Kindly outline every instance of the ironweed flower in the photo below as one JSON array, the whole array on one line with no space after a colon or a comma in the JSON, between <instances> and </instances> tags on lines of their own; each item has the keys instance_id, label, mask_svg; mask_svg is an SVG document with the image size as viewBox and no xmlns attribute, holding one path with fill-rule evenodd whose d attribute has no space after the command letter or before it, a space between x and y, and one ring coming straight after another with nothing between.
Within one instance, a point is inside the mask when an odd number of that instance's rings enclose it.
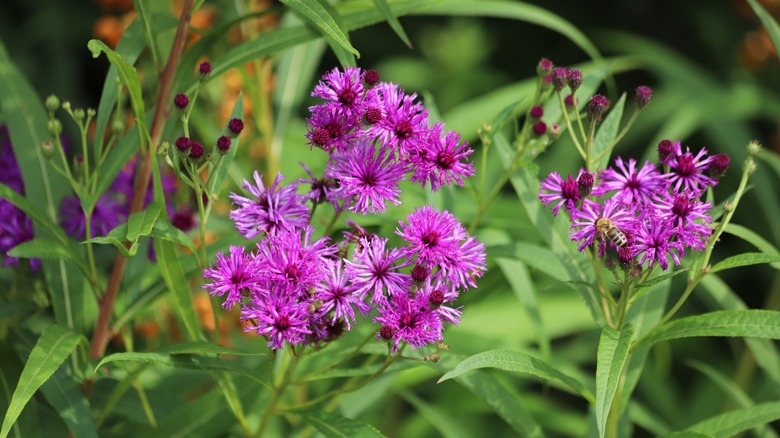
<instances>
[{"instance_id":1,"label":"ironweed flower","mask_svg":"<svg viewBox=\"0 0 780 438\"><path fill-rule=\"evenodd\" d=\"M393 344L391 351L392 355L396 353L401 342L407 343L414 349L442 340L442 322L438 312L430 308L429 301L430 291L421 290L413 298L406 293L392 295L378 307L379 315L373 319L383 327L378 334L377 339L383 339L390 340ZM388 332L392 332L391 339L386 336Z\"/></svg>"},{"instance_id":2,"label":"ironweed flower","mask_svg":"<svg viewBox=\"0 0 780 438\"><path fill-rule=\"evenodd\" d=\"M599 219L608 219L612 226L616 227L623 233L632 233L636 225L635 211L633 206L624 204L614 197L604 201L603 207L596 203L585 203L580 211L575 209L572 215L572 221L570 239L579 242L578 250L582 251L587 247L593 244L595 239L599 239L599 256L603 257L607 246L616 247L614 242L604 237L596 225Z\"/></svg>"},{"instance_id":3,"label":"ironweed flower","mask_svg":"<svg viewBox=\"0 0 780 438\"><path fill-rule=\"evenodd\" d=\"M626 204L638 203L645 204L649 202L652 196L666 190L667 182L660 174L652 163L646 161L642 168L637 171L637 163L635 159L629 159L627 164L619 157L614 161L617 169L609 168L601 172L599 176L601 183L593 192L594 196L600 197L610 192L617 191L613 196Z\"/></svg>"},{"instance_id":4,"label":"ironweed flower","mask_svg":"<svg viewBox=\"0 0 780 438\"><path fill-rule=\"evenodd\" d=\"M665 175L675 192L680 193L684 191L688 191L699 197L705 191L707 187L717 185L717 179L708 176L704 173L708 168L714 157L707 156L706 148L702 148L695 156L690 152L690 148L686 147L686 152L682 152L682 148L680 142L674 142L674 153L666 162L670 169L670 173Z\"/></svg>"},{"instance_id":5,"label":"ironweed flower","mask_svg":"<svg viewBox=\"0 0 780 438\"><path fill-rule=\"evenodd\" d=\"M378 303L386 300L385 291L387 295L406 294L411 284L411 275L400 272L401 268L406 267L409 263L405 261L403 252L396 248L386 248L387 239L376 236L359 239L363 250L355 253L352 260L345 260L346 268L346 273L352 283L357 287L356 294L362 298L371 293L371 303Z\"/></svg>"},{"instance_id":6,"label":"ironweed flower","mask_svg":"<svg viewBox=\"0 0 780 438\"><path fill-rule=\"evenodd\" d=\"M460 135L453 131L448 131L442 137L443 124L437 122L432 129L423 147L415 154L410 154L409 161L414 171L410 181L421 183L425 188L426 182L430 182L431 190L435 192L444 185L450 185L453 181L459 186L463 186L464 178L474 175L474 165L464 161L473 151L466 142L460 143Z\"/></svg>"},{"instance_id":7,"label":"ironweed flower","mask_svg":"<svg viewBox=\"0 0 780 438\"><path fill-rule=\"evenodd\" d=\"M237 229L241 235L248 239L252 239L261 233L273 235L281 229L302 228L308 225L309 219L309 212L306 206L304 197L296 194L297 186L296 182L281 188L281 182L284 178L282 174L278 174L269 188L265 187L259 174L256 170L253 175L254 185L245 179L243 188L249 192L253 199L233 193L229 196L239 208L231 211L229 217L234 220Z\"/></svg>"},{"instance_id":8,"label":"ironweed flower","mask_svg":"<svg viewBox=\"0 0 780 438\"><path fill-rule=\"evenodd\" d=\"M253 254L246 254L241 246L230 245L228 257L221 253L217 254L216 268L208 268L204 270L204 278L212 281L203 286L212 295L216 295L220 297L227 295L222 305L225 309L230 309L244 297L258 292L260 288L261 278L260 264Z\"/></svg>"},{"instance_id":9,"label":"ironweed flower","mask_svg":"<svg viewBox=\"0 0 780 438\"><path fill-rule=\"evenodd\" d=\"M647 263L647 268L651 268L654 263L658 263L663 271L668 269L668 260L671 258L675 265L680 265L680 260L684 255L684 245L679 241L675 239L675 232L673 228L669 227L664 223L652 215L640 222L633 236L633 246L637 256L641 256L639 264Z\"/></svg>"}]
</instances>

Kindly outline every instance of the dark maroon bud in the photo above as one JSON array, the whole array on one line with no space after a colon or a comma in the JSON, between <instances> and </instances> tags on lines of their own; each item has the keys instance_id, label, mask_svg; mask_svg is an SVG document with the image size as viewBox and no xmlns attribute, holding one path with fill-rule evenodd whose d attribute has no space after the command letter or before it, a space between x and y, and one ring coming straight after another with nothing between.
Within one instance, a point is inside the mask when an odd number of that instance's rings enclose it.
<instances>
[{"instance_id":1,"label":"dark maroon bud","mask_svg":"<svg viewBox=\"0 0 780 438\"><path fill-rule=\"evenodd\" d=\"M632 246L624 246L617 249L618 256L619 262L620 260L621 265L629 265L633 259L634 256Z\"/></svg>"},{"instance_id":2,"label":"dark maroon bud","mask_svg":"<svg viewBox=\"0 0 780 438\"><path fill-rule=\"evenodd\" d=\"M582 83L583 78L581 70L576 69L568 69L567 83L572 93L575 93Z\"/></svg>"},{"instance_id":3,"label":"dark maroon bud","mask_svg":"<svg viewBox=\"0 0 780 438\"><path fill-rule=\"evenodd\" d=\"M191 230L195 225L195 219L193 211L186 207L182 207L176 211L174 215L171 219L171 224L177 228L185 232Z\"/></svg>"},{"instance_id":4,"label":"dark maroon bud","mask_svg":"<svg viewBox=\"0 0 780 438\"><path fill-rule=\"evenodd\" d=\"M231 118L228 123L228 135L233 138L237 137L241 133L244 128L244 124L242 120L238 118Z\"/></svg>"},{"instance_id":5,"label":"dark maroon bud","mask_svg":"<svg viewBox=\"0 0 780 438\"><path fill-rule=\"evenodd\" d=\"M652 88L645 86L638 86L635 91L636 92L635 101L638 109L640 110L644 108L648 104L652 98Z\"/></svg>"},{"instance_id":6,"label":"dark maroon bud","mask_svg":"<svg viewBox=\"0 0 780 438\"><path fill-rule=\"evenodd\" d=\"M374 124L380 121L382 117L381 109L375 107L371 107L366 110L364 118L368 124Z\"/></svg>"},{"instance_id":7,"label":"dark maroon bud","mask_svg":"<svg viewBox=\"0 0 780 438\"><path fill-rule=\"evenodd\" d=\"M438 289L431 292L429 299L429 304L431 309L434 310L440 308L444 301L445 297L444 292Z\"/></svg>"},{"instance_id":8,"label":"dark maroon bud","mask_svg":"<svg viewBox=\"0 0 780 438\"><path fill-rule=\"evenodd\" d=\"M543 108L540 106L536 105L531 108L530 113L531 117L536 118L534 119L539 119L543 116L544 112Z\"/></svg>"},{"instance_id":9,"label":"dark maroon bud","mask_svg":"<svg viewBox=\"0 0 780 438\"><path fill-rule=\"evenodd\" d=\"M570 109L574 107L574 97L571 93L564 98L564 103L566 107Z\"/></svg>"},{"instance_id":10,"label":"dark maroon bud","mask_svg":"<svg viewBox=\"0 0 780 438\"><path fill-rule=\"evenodd\" d=\"M393 337L395 333L395 329L389 326L385 325L381 327L379 334L382 339L387 340L391 340Z\"/></svg>"},{"instance_id":11,"label":"dark maroon bud","mask_svg":"<svg viewBox=\"0 0 780 438\"><path fill-rule=\"evenodd\" d=\"M672 141L668 139L665 139L658 143L658 153L659 163L665 164L673 157L675 153L675 149L674 145Z\"/></svg>"},{"instance_id":12,"label":"dark maroon bud","mask_svg":"<svg viewBox=\"0 0 780 438\"><path fill-rule=\"evenodd\" d=\"M616 265L615 261L613 258L609 257L605 257L604 259L604 263L606 268L611 271L615 269Z\"/></svg>"},{"instance_id":13,"label":"dark maroon bud","mask_svg":"<svg viewBox=\"0 0 780 438\"><path fill-rule=\"evenodd\" d=\"M708 170L709 175L713 178L720 178L726 171L730 164L730 159L728 155L721 153L714 155L710 164Z\"/></svg>"},{"instance_id":14,"label":"dark maroon bud","mask_svg":"<svg viewBox=\"0 0 780 438\"><path fill-rule=\"evenodd\" d=\"M319 147L324 147L330 139L330 135L327 129L320 128L312 133L312 142Z\"/></svg>"},{"instance_id":15,"label":"dark maroon bud","mask_svg":"<svg viewBox=\"0 0 780 438\"><path fill-rule=\"evenodd\" d=\"M200 159L203 156L204 152L204 148L202 144L198 142L194 141L190 141L189 156L190 157L196 160Z\"/></svg>"},{"instance_id":16,"label":"dark maroon bud","mask_svg":"<svg viewBox=\"0 0 780 438\"><path fill-rule=\"evenodd\" d=\"M549 75L552 71L554 67L554 63L550 60L546 58L542 58L539 62L537 66L537 74L540 76L545 76Z\"/></svg>"},{"instance_id":17,"label":"dark maroon bud","mask_svg":"<svg viewBox=\"0 0 780 438\"><path fill-rule=\"evenodd\" d=\"M424 266L420 265L416 265L412 270L411 274L412 278L415 282L422 283L427 279L430 274L430 269Z\"/></svg>"},{"instance_id":18,"label":"dark maroon bud","mask_svg":"<svg viewBox=\"0 0 780 438\"><path fill-rule=\"evenodd\" d=\"M188 105L189 103L189 99L187 95L185 94L177 94L174 98L174 105L175 105L177 109L181 110L185 109Z\"/></svg>"},{"instance_id":19,"label":"dark maroon bud","mask_svg":"<svg viewBox=\"0 0 780 438\"><path fill-rule=\"evenodd\" d=\"M552 83L556 91L560 91L567 85L568 77L569 70L563 67L555 67L552 72Z\"/></svg>"},{"instance_id":20,"label":"dark maroon bud","mask_svg":"<svg viewBox=\"0 0 780 438\"><path fill-rule=\"evenodd\" d=\"M542 78L542 89L545 90L549 89L552 85L552 75L547 75Z\"/></svg>"},{"instance_id":21,"label":"dark maroon bud","mask_svg":"<svg viewBox=\"0 0 780 438\"><path fill-rule=\"evenodd\" d=\"M199 79L204 80L208 79L212 70L212 67L210 63L206 61L203 62L198 65L198 75Z\"/></svg>"},{"instance_id":22,"label":"dark maroon bud","mask_svg":"<svg viewBox=\"0 0 780 438\"><path fill-rule=\"evenodd\" d=\"M175 142L175 146L179 151L184 152L190 149L191 145L191 142L189 138L185 137L179 137Z\"/></svg>"},{"instance_id":23,"label":"dark maroon bud","mask_svg":"<svg viewBox=\"0 0 780 438\"><path fill-rule=\"evenodd\" d=\"M579 177L577 182L578 186L578 191L581 198L587 197L591 192L593 187L594 181L594 175L588 171L584 171Z\"/></svg>"},{"instance_id":24,"label":"dark maroon bud","mask_svg":"<svg viewBox=\"0 0 780 438\"><path fill-rule=\"evenodd\" d=\"M222 154L224 154L228 152L231 146L231 139L224 135L222 136L221 136L217 139L216 144L218 151Z\"/></svg>"},{"instance_id":25,"label":"dark maroon bud","mask_svg":"<svg viewBox=\"0 0 780 438\"><path fill-rule=\"evenodd\" d=\"M379 81L380 77L378 72L374 70L368 70L365 72L364 79L365 83L370 87L372 87L376 85Z\"/></svg>"},{"instance_id":26,"label":"dark maroon bud","mask_svg":"<svg viewBox=\"0 0 780 438\"><path fill-rule=\"evenodd\" d=\"M538 136L545 134L547 130L547 126L544 122L540 121L536 123L532 126L532 128L533 132Z\"/></svg>"},{"instance_id":27,"label":"dark maroon bud","mask_svg":"<svg viewBox=\"0 0 780 438\"><path fill-rule=\"evenodd\" d=\"M594 123L600 122L603 115L609 107L611 102L605 96L598 94L592 96L587 106L587 116L590 121Z\"/></svg>"}]
</instances>

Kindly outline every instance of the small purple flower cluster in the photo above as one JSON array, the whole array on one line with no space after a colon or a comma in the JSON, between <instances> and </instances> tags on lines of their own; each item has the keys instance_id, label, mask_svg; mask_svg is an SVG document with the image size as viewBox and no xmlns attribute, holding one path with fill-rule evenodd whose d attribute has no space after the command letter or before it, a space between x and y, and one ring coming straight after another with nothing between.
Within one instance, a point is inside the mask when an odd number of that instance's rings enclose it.
<instances>
[{"instance_id":1,"label":"small purple flower cluster","mask_svg":"<svg viewBox=\"0 0 780 438\"><path fill-rule=\"evenodd\" d=\"M419 183L424 187L429 183L433 191L454 182L462 187L464 178L474 174L473 164L464 161L473 151L466 142L460 142L460 135L452 131L445 131L442 123L429 124L428 111L417 99L416 93L408 94L396 84L380 82L377 72L347 66L343 72L335 69L325 74L311 95L324 99L324 103L310 107L311 116L308 120L309 129L307 135L310 145L330 152L330 158L325 171L325 176L331 188L325 195L326 200L341 208L362 214L383 212L387 203L400 204L398 183L411 172L410 181Z\"/></svg>"},{"instance_id":2,"label":"small purple flower cluster","mask_svg":"<svg viewBox=\"0 0 780 438\"><path fill-rule=\"evenodd\" d=\"M624 160L618 156L615 165L600 172L595 185L593 175L581 169L576 179L569 175L565 180L555 171L541 182L539 198L546 205L553 205L552 211L555 216L563 206L571 217L571 240L578 242L580 251L598 241L599 256L603 257L607 247L616 248L621 263L629 263L637 257L639 265L645 264L648 269L657 262L664 271L668 268L670 258L678 266L686 248L702 251L712 231L709 225L713 220L708 213L712 205L699 199L708 188L715 185L730 163L726 154L710 156L704 148L694 155L687 146L684 151L680 143L664 140L659 145L659 159L664 173L648 160L640 169L635 159Z\"/></svg>"},{"instance_id":3,"label":"small purple flower cluster","mask_svg":"<svg viewBox=\"0 0 780 438\"><path fill-rule=\"evenodd\" d=\"M444 323L458 324L461 312L452 304L463 290L476 287L476 280L486 270L485 246L470 235L451 213L426 206L414 210L395 232L405 243L399 247L391 246L390 239L369 233L349 219L342 240L336 242L326 235L315 240L308 203L332 202L337 213L349 211L364 214L384 211L386 202L400 204L398 183L409 169L414 169L413 181L430 182L433 190L474 173L470 164L461 162L471 151L454 132L443 134L443 124L427 127L427 110L393 84L379 83L377 73L348 67L344 73L334 70L326 74L313 93L329 102L312 108L311 128L307 135L311 144L332 153L323 178L316 178L304 164L308 176L283 187L280 173L268 187L256 171L253 182L243 182L248 196L230 194L236 208L229 214L240 234L248 239L261 237L252 250L232 245L228 254L218 254L215 265L204 271L208 293L224 297L223 307L230 309L238 303L246 330L265 337L273 350L288 345L316 345L333 340L354 327L358 313L365 317L374 311L373 321L381 325L376 338L391 342L393 355L403 342L416 348L442 341ZM308 193L298 194L299 184L311 185Z\"/></svg>"},{"instance_id":4,"label":"small purple flower cluster","mask_svg":"<svg viewBox=\"0 0 780 438\"><path fill-rule=\"evenodd\" d=\"M34 239L33 226L29 217L21 210L5 199L0 198L0 256L2 256L2 266L17 267L20 259L7 255L10 250L22 243ZM0 183L5 184L17 193L24 194L22 175L14 154L8 131L6 126L1 126L0 131ZM40 266L40 259L30 259L30 267L36 271Z\"/></svg>"}]
</instances>

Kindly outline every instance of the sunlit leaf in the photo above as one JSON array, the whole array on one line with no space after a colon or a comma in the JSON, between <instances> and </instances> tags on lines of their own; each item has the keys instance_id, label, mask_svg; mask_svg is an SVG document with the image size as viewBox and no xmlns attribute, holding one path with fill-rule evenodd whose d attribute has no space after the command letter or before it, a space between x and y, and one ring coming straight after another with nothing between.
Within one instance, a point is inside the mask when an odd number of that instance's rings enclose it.
<instances>
[{"instance_id":1,"label":"sunlit leaf","mask_svg":"<svg viewBox=\"0 0 780 438\"><path fill-rule=\"evenodd\" d=\"M679 319L668 323L659 328L649 336L641 341L640 345L657 343L661 341L692 337L710 336L729 337L752 337L757 338L780 339L780 311L762 310L723 310Z\"/></svg>"}]
</instances>

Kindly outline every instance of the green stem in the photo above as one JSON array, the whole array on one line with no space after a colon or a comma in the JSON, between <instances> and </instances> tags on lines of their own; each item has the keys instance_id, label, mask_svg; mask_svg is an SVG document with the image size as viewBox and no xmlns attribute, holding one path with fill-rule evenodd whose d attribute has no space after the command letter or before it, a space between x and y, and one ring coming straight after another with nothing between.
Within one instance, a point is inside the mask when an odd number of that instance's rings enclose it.
<instances>
[{"instance_id":1,"label":"green stem","mask_svg":"<svg viewBox=\"0 0 780 438\"><path fill-rule=\"evenodd\" d=\"M277 410L277 405L289 383L290 383L293 371L298 362L298 358L294 356L285 348L285 353L282 359L281 367L282 369L280 381L278 383L271 380L270 383L273 386L271 399L264 413L256 436L264 436L265 431L270 423L273 413Z\"/></svg>"},{"instance_id":2,"label":"green stem","mask_svg":"<svg viewBox=\"0 0 780 438\"><path fill-rule=\"evenodd\" d=\"M565 102L561 93L558 93L559 100L562 114L566 123L567 129L575 145L583 160L586 160L587 158L585 151L577 138L577 136L573 129L571 121L569 117Z\"/></svg>"}]
</instances>

